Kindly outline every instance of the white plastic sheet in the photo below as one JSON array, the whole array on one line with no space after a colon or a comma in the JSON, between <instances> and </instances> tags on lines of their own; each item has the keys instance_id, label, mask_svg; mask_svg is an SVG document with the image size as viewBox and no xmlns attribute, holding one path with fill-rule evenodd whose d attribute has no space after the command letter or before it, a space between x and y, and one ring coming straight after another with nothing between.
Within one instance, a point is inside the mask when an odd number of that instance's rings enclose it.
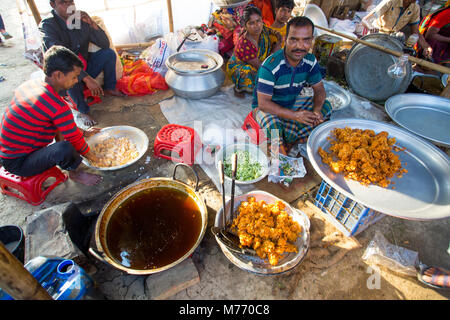
<instances>
[{"instance_id":1,"label":"white plastic sheet","mask_svg":"<svg viewBox=\"0 0 450 320\"><path fill-rule=\"evenodd\" d=\"M193 100L183 98L176 96L160 103L161 110L168 122L193 128L200 136L204 145L203 151L197 154L195 163L200 165L201 167L214 183L219 191L221 187L219 180L218 172L215 166L215 155L210 152L216 147L222 148L227 145L236 142L244 142L248 139L246 134L241 128L245 118L251 110L251 103L252 99L251 95L246 95L245 98L238 98L234 96L233 86L220 88L222 89L213 96L205 99ZM255 189L254 185L236 185L235 195L240 195ZM227 196L229 196L231 185L229 181L226 181Z\"/></svg>"}]
</instances>

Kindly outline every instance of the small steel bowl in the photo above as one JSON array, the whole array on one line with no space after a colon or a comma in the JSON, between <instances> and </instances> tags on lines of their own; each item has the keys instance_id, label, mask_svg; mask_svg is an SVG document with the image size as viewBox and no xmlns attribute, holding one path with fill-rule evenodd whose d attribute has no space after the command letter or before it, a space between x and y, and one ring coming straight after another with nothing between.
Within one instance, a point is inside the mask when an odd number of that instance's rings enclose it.
<instances>
[{"instance_id":1,"label":"small steel bowl","mask_svg":"<svg viewBox=\"0 0 450 320\"><path fill-rule=\"evenodd\" d=\"M243 181L235 179L235 183L238 184L246 185L255 183L261 180L268 175L269 171L269 159L259 147L253 144L241 143L231 144L227 146L223 149L220 149L215 158L215 164L218 171L219 169L218 164L219 160L225 162L226 157L230 156L236 151L242 150L243 151L249 151L250 157L253 161L258 161L261 166L261 175L255 179L251 180ZM225 173L225 179L231 181L231 177L228 177ZM238 168L239 166L239 158L238 160Z\"/></svg>"}]
</instances>

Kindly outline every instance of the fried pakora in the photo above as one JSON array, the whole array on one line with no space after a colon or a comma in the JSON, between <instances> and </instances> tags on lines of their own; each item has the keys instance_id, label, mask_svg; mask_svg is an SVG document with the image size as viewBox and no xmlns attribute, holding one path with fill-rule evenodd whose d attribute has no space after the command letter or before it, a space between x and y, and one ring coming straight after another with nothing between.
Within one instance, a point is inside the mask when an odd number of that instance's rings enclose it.
<instances>
[{"instance_id":1,"label":"fried pakora","mask_svg":"<svg viewBox=\"0 0 450 320\"><path fill-rule=\"evenodd\" d=\"M258 201L253 197L248 197L246 202L242 202L238 209L238 216L233 221L231 228L236 231L239 237L241 245L253 248L261 259L267 259L271 265L277 265L283 254L290 252L299 252L295 243L302 230L300 225L286 212L284 202L278 201L272 204L268 204L264 201Z\"/></svg>"},{"instance_id":2,"label":"fried pakora","mask_svg":"<svg viewBox=\"0 0 450 320\"><path fill-rule=\"evenodd\" d=\"M318 152L325 164L329 165L333 172L338 173L343 173L346 178L352 179L358 181L364 185L374 184L383 187L387 187L391 183L390 179L396 175L400 177L408 171L403 168L399 156L392 152L405 150L395 146L396 138L389 138L387 132L383 131L377 134L372 130L352 129L347 127L343 129L339 128L334 129L331 134L327 139L332 144L328 152L319 147Z\"/></svg>"}]
</instances>

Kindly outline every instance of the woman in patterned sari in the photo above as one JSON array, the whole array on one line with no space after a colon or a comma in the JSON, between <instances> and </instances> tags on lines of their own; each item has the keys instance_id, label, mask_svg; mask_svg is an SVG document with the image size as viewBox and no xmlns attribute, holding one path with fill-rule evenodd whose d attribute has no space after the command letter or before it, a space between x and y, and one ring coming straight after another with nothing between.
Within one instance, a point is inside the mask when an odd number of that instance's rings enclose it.
<instances>
[{"instance_id":1,"label":"woman in patterned sari","mask_svg":"<svg viewBox=\"0 0 450 320\"><path fill-rule=\"evenodd\" d=\"M252 93L254 88L257 71L262 62L270 55L281 48L281 35L277 32L267 27L263 24L261 12L257 7L249 6L244 11L242 19L242 30L236 43L234 53L228 62L227 67L227 72L235 85L235 91L239 93L244 92ZM269 37L272 35L276 37Z\"/></svg>"},{"instance_id":2,"label":"woman in patterned sari","mask_svg":"<svg viewBox=\"0 0 450 320\"><path fill-rule=\"evenodd\" d=\"M429 58L435 63L450 66L450 0L444 6L424 18L419 27L419 40L415 48L418 52L420 58L424 57Z\"/></svg>"}]
</instances>

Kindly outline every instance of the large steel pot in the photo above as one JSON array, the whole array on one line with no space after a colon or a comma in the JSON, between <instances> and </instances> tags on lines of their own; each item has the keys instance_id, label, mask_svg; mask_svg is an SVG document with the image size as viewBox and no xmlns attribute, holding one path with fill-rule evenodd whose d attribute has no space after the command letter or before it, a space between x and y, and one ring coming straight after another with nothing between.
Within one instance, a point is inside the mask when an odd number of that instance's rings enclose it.
<instances>
[{"instance_id":1,"label":"large steel pot","mask_svg":"<svg viewBox=\"0 0 450 320\"><path fill-rule=\"evenodd\" d=\"M206 230L208 218L206 205L197 193L198 189L198 175L192 168L184 164L180 163L175 166L172 178L159 177L146 179L139 181L128 186L120 191L109 200L102 210L97 221L95 231L95 237L96 249L90 248L90 253L98 259L118 269L134 275L147 275L157 273L171 268L180 263L192 254L202 240ZM115 258L108 247L107 230L112 217L116 214L118 210L124 203L135 195L144 191L153 193L156 188L172 188L185 193L188 197L194 201L201 214L201 226L200 231L193 246L175 261L161 267L148 269L136 269L126 266ZM179 165L190 168L194 171L196 178L196 187L194 189L187 184L175 179L176 170Z\"/></svg>"},{"instance_id":2,"label":"large steel pot","mask_svg":"<svg viewBox=\"0 0 450 320\"><path fill-rule=\"evenodd\" d=\"M166 63L168 70L165 76L166 83L174 91L176 95L190 99L202 99L214 95L221 87L225 79L225 75L222 69L223 63L223 58L217 53L211 50L197 49L192 49L173 54L167 58Z\"/></svg>"}]
</instances>

